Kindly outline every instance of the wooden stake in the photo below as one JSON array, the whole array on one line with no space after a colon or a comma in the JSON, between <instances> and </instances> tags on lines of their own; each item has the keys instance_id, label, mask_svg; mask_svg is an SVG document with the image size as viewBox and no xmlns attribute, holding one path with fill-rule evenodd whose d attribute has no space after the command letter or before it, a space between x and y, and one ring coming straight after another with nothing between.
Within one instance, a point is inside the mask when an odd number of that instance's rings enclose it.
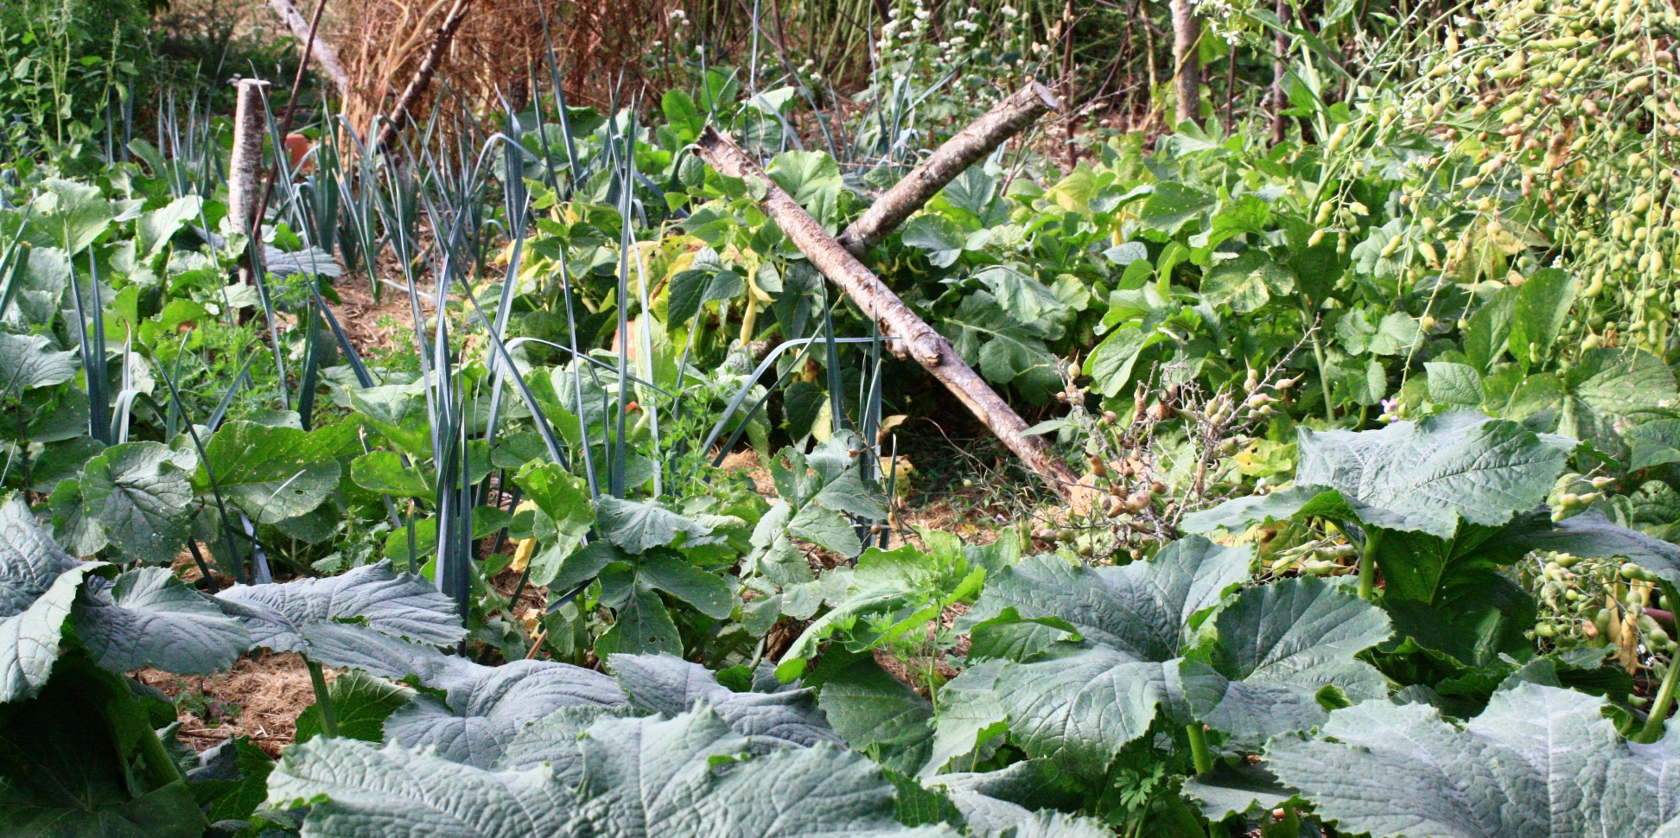
<instances>
[{"instance_id":1,"label":"wooden stake","mask_svg":"<svg viewBox=\"0 0 1680 838\"><path fill-rule=\"evenodd\" d=\"M1079 493L1078 476L1052 452L1042 437L1025 435L1027 424L957 353L950 341L921 319L766 174L761 167L730 140L708 126L695 143L703 160L719 173L753 183L766 194L761 202L766 212L824 276L844 291L859 309L878 320L882 334L893 339L887 346L897 357L912 357L945 385L958 399L1060 497L1071 499Z\"/></svg>"},{"instance_id":2,"label":"wooden stake","mask_svg":"<svg viewBox=\"0 0 1680 838\"><path fill-rule=\"evenodd\" d=\"M1201 33L1200 21L1196 16L1192 0L1171 0L1170 7L1174 32L1174 76L1177 105L1176 123L1188 121L1200 126L1200 95L1201 69L1198 50Z\"/></svg>"},{"instance_id":3,"label":"wooden stake","mask_svg":"<svg viewBox=\"0 0 1680 838\"><path fill-rule=\"evenodd\" d=\"M262 171L264 139L267 131L267 113L263 90L269 82L255 79L243 79L237 82L237 92L233 147L230 160L228 215L233 229L240 234L250 235L256 224L262 201ZM249 258L240 270L240 279L248 285L251 281L251 268ZM260 246L260 241L254 241L247 247L250 252Z\"/></svg>"},{"instance_id":4,"label":"wooden stake","mask_svg":"<svg viewBox=\"0 0 1680 838\"><path fill-rule=\"evenodd\" d=\"M1060 103L1050 89L1037 82L1030 82L940 146L932 155L877 200L838 237L839 244L859 258L888 235L958 175L990 154L1000 145L1046 112L1060 108Z\"/></svg>"}]
</instances>

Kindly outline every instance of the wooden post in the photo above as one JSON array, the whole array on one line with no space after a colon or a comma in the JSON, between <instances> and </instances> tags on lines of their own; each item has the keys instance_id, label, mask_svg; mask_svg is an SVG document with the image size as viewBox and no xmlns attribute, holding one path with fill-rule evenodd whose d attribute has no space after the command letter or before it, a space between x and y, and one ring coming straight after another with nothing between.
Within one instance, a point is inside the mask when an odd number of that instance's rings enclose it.
<instances>
[{"instance_id":1,"label":"wooden post","mask_svg":"<svg viewBox=\"0 0 1680 838\"><path fill-rule=\"evenodd\" d=\"M1200 94L1201 70L1198 51L1201 32L1200 20L1195 15L1193 0L1171 0L1170 7L1174 32L1174 78L1177 103L1176 123L1188 121L1200 125Z\"/></svg>"},{"instance_id":2,"label":"wooden post","mask_svg":"<svg viewBox=\"0 0 1680 838\"><path fill-rule=\"evenodd\" d=\"M228 216L232 230L250 236L256 224L262 201L264 139L268 128L268 115L263 92L268 82L255 79L238 80L233 146L230 161ZM251 281L251 259L240 268L240 280L248 285ZM248 254L260 246L260 242L254 241L248 245Z\"/></svg>"},{"instance_id":3,"label":"wooden post","mask_svg":"<svg viewBox=\"0 0 1680 838\"><path fill-rule=\"evenodd\" d=\"M897 357L912 357L946 386L958 399L1060 497L1071 499L1079 492L1078 477L1040 437L1026 435L1027 424L957 353L950 341L922 320L853 255L833 237L733 142L708 126L695 143L705 162L722 174L752 182L765 193L762 204L766 212L824 276L844 291L858 308L878 321L883 335L895 339L886 344Z\"/></svg>"},{"instance_id":4,"label":"wooden post","mask_svg":"<svg viewBox=\"0 0 1680 838\"><path fill-rule=\"evenodd\" d=\"M888 235L958 175L987 156L1000 145L1046 112L1060 107L1060 103L1050 89L1037 82L1030 82L943 144L928 158L877 200L839 236L838 241L846 250L859 257Z\"/></svg>"}]
</instances>

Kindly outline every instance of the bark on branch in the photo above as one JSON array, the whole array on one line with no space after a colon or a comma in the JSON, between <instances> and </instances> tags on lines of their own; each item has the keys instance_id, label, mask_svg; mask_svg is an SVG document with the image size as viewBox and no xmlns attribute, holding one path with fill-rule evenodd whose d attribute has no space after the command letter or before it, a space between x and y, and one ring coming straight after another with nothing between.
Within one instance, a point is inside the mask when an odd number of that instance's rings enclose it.
<instances>
[{"instance_id":1,"label":"bark on branch","mask_svg":"<svg viewBox=\"0 0 1680 838\"><path fill-rule=\"evenodd\" d=\"M1199 43L1201 35L1201 23L1195 12L1193 0L1170 0L1170 8L1174 32L1173 50L1175 70L1176 123L1191 122L1200 126L1200 95L1201 69L1199 57Z\"/></svg>"},{"instance_id":2,"label":"bark on branch","mask_svg":"<svg viewBox=\"0 0 1680 838\"><path fill-rule=\"evenodd\" d=\"M755 183L765 194L762 204L766 212L824 276L844 291L858 308L876 318L884 335L897 339L887 344L897 357L912 357L947 387L959 400L1059 496L1070 499L1079 491L1078 476L1052 452L1041 437L1025 435L1027 424L958 354L951 342L920 318L767 175L760 166L731 141L708 126L695 143L703 160L721 174Z\"/></svg>"},{"instance_id":3,"label":"bark on branch","mask_svg":"<svg viewBox=\"0 0 1680 838\"><path fill-rule=\"evenodd\" d=\"M940 146L934 153L877 200L838 237L838 242L854 255L861 257L955 178L1046 112L1060 107L1060 103L1050 89L1037 82L1030 82Z\"/></svg>"},{"instance_id":4,"label":"bark on branch","mask_svg":"<svg viewBox=\"0 0 1680 838\"><path fill-rule=\"evenodd\" d=\"M316 35L312 40L310 23L300 14L290 0L268 0L269 4L291 30L300 44L308 44L308 51L315 63L329 78L337 90L341 100L348 97L350 90L349 78L338 59L334 50Z\"/></svg>"},{"instance_id":5,"label":"bark on branch","mask_svg":"<svg viewBox=\"0 0 1680 838\"><path fill-rule=\"evenodd\" d=\"M383 148L395 141L398 133L406 123L413 107L425 93L453 38L463 21L471 5L471 0L455 0L444 21L435 32L432 42L424 58L381 129L376 147Z\"/></svg>"}]
</instances>

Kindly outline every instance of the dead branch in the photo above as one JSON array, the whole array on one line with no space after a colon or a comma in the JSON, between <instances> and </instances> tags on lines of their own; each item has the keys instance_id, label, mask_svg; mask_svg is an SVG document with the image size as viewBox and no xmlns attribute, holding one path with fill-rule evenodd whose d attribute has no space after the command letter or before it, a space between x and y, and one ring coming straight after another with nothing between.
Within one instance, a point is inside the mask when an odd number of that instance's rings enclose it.
<instances>
[{"instance_id":1,"label":"dead branch","mask_svg":"<svg viewBox=\"0 0 1680 838\"><path fill-rule=\"evenodd\" d=\"M855 256L862 256L955 178L1046 112L1061 107L1051 89L1037 82L1030 82L940 146L931 156L877 200L839 236L838 242Z\"/></svg>"},{"instance_id":2,"label":"dead branch","mask_svg":"<svg viewBox=\"0 0 1680 838\"><path fill-rule=\"evenodd\" d=\"M898 357L912 357L944 384L958 399L1060 497L1070 498L1081 489L1078 476L1052 452L1042 438L1025 434L1027 424L957 353L950 341L922 320L853 255L836 240L732 141L708 127L695 143L703 160L721 174L750 181L765 193L762 204L766 212L821 273L845 292L856 306L877 320L884 335L897 339L888 344Z\"/></svg>"},{"instance_id":3,"label":"dead branch","mask_svg":"<svg viewBox=\"0 0 1680 838\"><path fill-rule=\"evenodd\" d=\"M452 39L464 20L472 0L455 0L449 13L436 31L427 53L380 131L376 147L383 148L394 142L398 133L407 122L411 109L425 93Z\"/></svg>"},{"instance_id":4,"label":"dead branch","mask_svg":"<svg viewBox=\"0 0 1680 838\"><path fill-rule=\"evenodd\" d=\"M350 91L349 77L342 66L335 51L318 37L312 35L312 27L297 10L290 0L268 0L270 6L279 15L301 44L308 44L307 53L312 56L315 63L329 78L338 91L341 99L348 98Z\"/></svg>"}]
</instances>

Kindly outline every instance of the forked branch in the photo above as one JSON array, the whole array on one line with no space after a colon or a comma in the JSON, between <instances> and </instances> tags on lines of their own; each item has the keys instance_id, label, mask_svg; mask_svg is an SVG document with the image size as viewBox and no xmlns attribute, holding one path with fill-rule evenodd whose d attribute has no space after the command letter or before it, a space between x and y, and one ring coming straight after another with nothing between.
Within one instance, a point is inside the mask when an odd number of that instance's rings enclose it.
<instances>
[{"instance_id":1,"label":"forked branch","mask_svg":"<svg viewBox=\"0 0 1680 838\"><path fill-rule=\"evenodd\" d=\"M912 357L945 385L988 428L1060 497L1070 498L1079 491L1078 477L1039 437L1026 434L1027 424L958 354L950 341L927 324L765 173L763 169L730 140L708 126L695 144L705 162L722 174L754 183L766 195L761 202L766 212L824 276L844 291L859 309L877 320L884 335L898 339L887 344L900 357Z\"/></svg>"}]
</instances>

